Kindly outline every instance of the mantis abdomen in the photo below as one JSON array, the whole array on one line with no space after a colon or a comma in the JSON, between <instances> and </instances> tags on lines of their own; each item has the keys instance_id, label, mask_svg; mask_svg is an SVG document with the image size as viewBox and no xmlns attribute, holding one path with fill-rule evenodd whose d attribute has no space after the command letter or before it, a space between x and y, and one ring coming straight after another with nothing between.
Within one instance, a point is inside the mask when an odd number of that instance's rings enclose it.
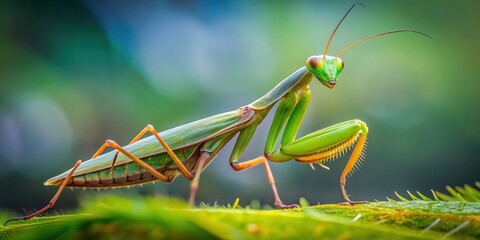
<instances>
[{"instance_id":1,"label":"mantis abdomen","mask_svg":"<svg viewBox=\"0 0 480 240\"><path fill-rule=\"evenodd\" d=\"M98 188L123 187L145 183L158 180L149 172L134 162L131 162L117 165L112 168L109 166L87 173L75 176L67 183L66 187ZM152 167L159 172L167 176L173 180L179 175L178 167L166 153L159 154L141 157L140 159ZM194 168L199 155L199 145L196 145L177 150L174 152L191 172ZM46 185L60 185L65 178L59 178L57 179L51 179L46 182Z\"/></svg>"}]
</instances>

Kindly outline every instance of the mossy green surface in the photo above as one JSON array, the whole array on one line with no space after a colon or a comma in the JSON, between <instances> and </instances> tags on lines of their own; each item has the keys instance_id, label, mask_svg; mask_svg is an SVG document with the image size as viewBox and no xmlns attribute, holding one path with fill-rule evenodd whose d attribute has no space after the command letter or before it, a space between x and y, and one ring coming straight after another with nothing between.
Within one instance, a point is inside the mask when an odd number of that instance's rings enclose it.
<instances>
[{"instance_id":1,"label":"mossy green surface","mask_svg":"<svg viewBox=\"0 0 480 240\"><path fill-rule=\"evenodd\" d=\"M130 198L110 196L100 196L95 199L84 201L82 207L73 214L48 217L39 217L26 221L11 222L5 227L0 227L0 234L3 234L3 239L251 239L255 238L268 239L313 239L437 239L449 234L450 239L471 239L480 238L480 202L432 201L380 202L351 206L333 204L310 206L303 202L303 208L291 210L265 210L251 209L250 206L235 209L217 206L206 206L199 208L190 208L182 201L176 199L159 197L153 198ZM439 222L427 231L422 231L435 221ZM7 214L0 214L0 221L6 220ZM459 226L463 226L459 231L450 232Z\"/></svg>"}]
</instances>

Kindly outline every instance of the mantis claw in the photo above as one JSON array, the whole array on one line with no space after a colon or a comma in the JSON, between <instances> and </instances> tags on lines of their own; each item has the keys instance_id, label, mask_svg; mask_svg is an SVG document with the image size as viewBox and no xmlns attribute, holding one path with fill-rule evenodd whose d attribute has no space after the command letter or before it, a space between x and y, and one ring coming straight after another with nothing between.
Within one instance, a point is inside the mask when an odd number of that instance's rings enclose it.
<instances>
[{"instance_id":1,"label":"mantis claw","mask_svg":"<svg viewBox=\"0 0 480 240\"><path fill-rule=\"evenodd\" d=\"M14 218L12 219L8 219L3 225L5 228L6 226L9 222L17 221L22 220L24 220L22 218Z\"/></svg>"}]
</instances>

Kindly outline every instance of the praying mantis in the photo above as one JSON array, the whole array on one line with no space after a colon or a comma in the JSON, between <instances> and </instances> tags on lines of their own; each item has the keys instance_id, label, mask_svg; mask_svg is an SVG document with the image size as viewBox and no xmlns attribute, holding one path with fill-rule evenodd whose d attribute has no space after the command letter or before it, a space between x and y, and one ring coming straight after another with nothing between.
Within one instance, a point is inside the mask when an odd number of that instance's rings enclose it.
<instances>
[{"instance_id":1,"label":"praying mantis","mask_svg":"<svg viewBox=\"0 0 480 240\"><path fill-rule=\"evenodd\" d=\"M234 171L240 171L263 164L274 195L274 205L279 208L295 208L300 206L293 204L284 204L278 194L273 175L268 162L283 162L295 160L301 163L312 164L316 163L323 167L323 163L337 158L353 148L351 155L340 177L340 186L343 199L350 205L364 203L350 200L345 189L347 177L364 158L364 149L368 133L367 123L356 119L343 122L324 128L299 138L295 138L305 116L311 97L310 85L314 77L322 84L330 89L335 87L338 78L344 67L344 63L339 57L348 49L369 39L384 35L403 32L411 32L430 37L426 34L410 29L403 29L385 32L366 37L347 46L334 56L327 55L330 44L337 30L349 13L358 3L352 5L334 29L328 41L323 54L309 57L306 62L306 66L300 68L282 81L262 97L250 104L231 111L209 117L158 133L152 125L148 125L124 147L112 140L107 140L90 159L84 162L79 159L71 169L46 181L45 186L60 186L53 198L45 207L27 216L8 220L5 224L11 221L30 219L52 208L65 188L103 188L126 187L154 181L171 182L180 175L191 181L189 203L193 206L201 174L227 143L238 136L230 157L230 164ZM256 158L240 162L240 158L256 130L274 106L278 105L266 141L264 154ZM113 148L111 152L103 153L107 148ZM142 138L148 132L151 136Z\"/></svg>"}]
</instances>

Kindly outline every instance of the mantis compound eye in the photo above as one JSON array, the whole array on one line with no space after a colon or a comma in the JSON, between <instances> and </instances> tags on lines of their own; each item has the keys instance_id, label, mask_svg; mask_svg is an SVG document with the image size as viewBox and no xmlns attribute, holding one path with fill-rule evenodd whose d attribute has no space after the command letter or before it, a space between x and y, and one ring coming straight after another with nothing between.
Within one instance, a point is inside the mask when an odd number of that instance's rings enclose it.
<instances>
[{"instance_id":1,"label":"mantis compound eye","mask_svg":"<svg viewBox=\"0 0 480 240\"><path fill-rule=\"evenodd\" d=\"M339 58L337 58L337 74L341 72L343 70L344 66L344 62Z\"/></svg>"},{"instance_id":2,"label":"mantis compound eye","mask_svg":"<svg viewBox=\"0 0 480 240\"><path fill-rule=\"evenodd\" d=\"M306 63L307 69L308 69L312 72L317 72L323 69L324 65L323 60L321 56L312 56L308 58Z\"/></svg>"}]
</instances>

